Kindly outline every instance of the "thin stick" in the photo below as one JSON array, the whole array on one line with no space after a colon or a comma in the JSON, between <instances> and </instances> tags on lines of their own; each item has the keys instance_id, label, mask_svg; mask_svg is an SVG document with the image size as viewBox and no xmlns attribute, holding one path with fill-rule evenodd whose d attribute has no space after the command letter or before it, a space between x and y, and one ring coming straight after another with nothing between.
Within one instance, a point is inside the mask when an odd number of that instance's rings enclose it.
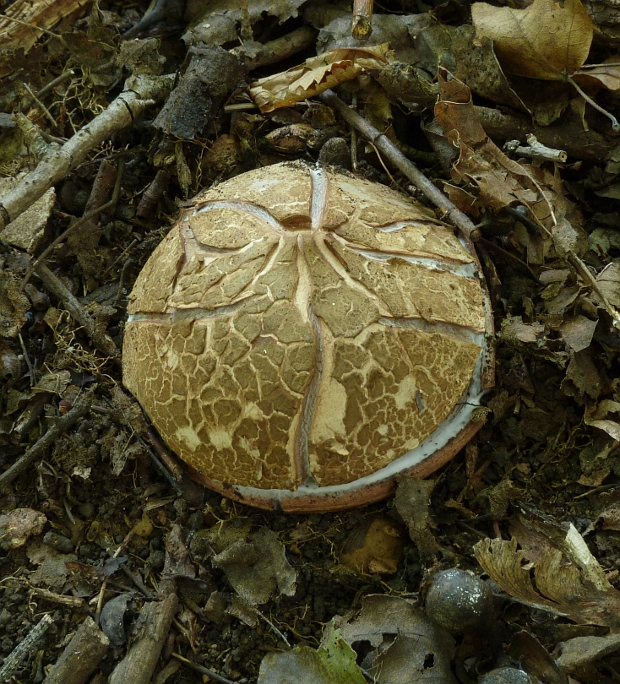
<instances>
[{"instance_id":1,"label":"thin stick","mask_svg":"<svg viewBox=\"0 0 620 684\"><path fill-rule=\"evenodd\" d=\"M319 96L322 100L334 108L347 122L353 126L380 151L441 211L442 219L446 218L461 231L468 240L476 240L479 236L479 231L471 220L462 212L382 133L345 103L332 90L326 90Z\"/></svg>"},{"instance_id":2,"label":"thin stick","mask_svg":"<svg viewBox=\"0 0 620 684\"><path fill-rule=\"evenodd\" d=\"M171 656L177 659L195 671L205 675L221 684L234 684L232 681L215 672L189 660L177 653L173 652Z\"/></svg>"},{"instance_id":3,"label":"thin stick","mask_svg":"<svg viewBox=\"0 0 620 684\"><path fill-rule=\"evenodd\" d=\"M25 274L21 286L22 292L32 275L56 246L62 242L72 233L78 228L86 223L117 203L120 195L123 166L123 159L121 158L119 165L112 197L109 201L92 210L85 214L79 219L71 225L46 248L37 258Z\"/></svg>"},{"instance_id":4,"label":"thin stick","mask_svg":"<svg viewBox=\"0 0 620 684\"><path fill-rule=\"evenodd\" d=\"M78 419L85 415L90 410L90 401L94 391L94 386L76 401L75 405L67 414L56 419L53 424L39 440L19 458L16 462L0 475L0 490L12 482L38 459L42 457L46 450L53 445L61 434L65 432L76 423Z\"/></svg>"},{"instance_id":5,"label":"thin stick","mask_svg":"<svg viewBox=\"0 0 620 684\"><path fill-rule=\"evenodd\" d=\"M105 355L117 361L120 359L120 353L114 341L105 333L101 333L97 328L96 322L84 309L80 303L67 288L52 272L45 264L41 263L36 269L36 273L50 292L62 303L73 319L81 325L92 340L95 347Z\"/></svg>"},{"instance_id":6,"label":"thin stick","mask_svg":"<svg viewBox=\"0 0 620 684\"><path fill-rule=\"evenodd\" d=\"M372 32L372 26L373 0L354 0L353 10L352 27L351 35L354 39L361 40L367 40L370 36Z\"/></svg>"},{"instance_id":7,"label":"thin stick","mask_svg":"<svg viewBox=\"0 0 620 684\"><path fill-rule=\"evenodd\" d=\"M0 235L7 224L19 216L57 182L67 177L68 173L85 159L91 150L97 147L104 141L132 123L146 107L165 97L170 91L172 84L172 77L163 76L157 78L137 76L127 79L124 91L101 113L81 129L50 157L43 161L12 190L0 199Z\"/></svg>"},{"instance_id":8,"label":"thin stick","mask_svg":"<svg viewBox=\"0 0 620 684\"><path fill-rule=\"evenodd\" d=\"M571 77L568 77L568 82L574 87L584 100L588 103L595 109L608 118L611 122L613 131L616 132L620 131L620 124L616 118L609 112L599 105L583 91Z\"/></svg>"},{"instance_id":9,"label":"thin stick","mask_svg":"<svg viewBox=\"0 0 620 684\"><path fill-rule=\"evenodd\" d=\"M27 636L22 640L8 656L0 669L0 683L9 682L12 678L26 656L37 647L39 641L53 622L52 618L49 614L45 614L36 626L31 629Z\"/></svg>"}]
</instances>

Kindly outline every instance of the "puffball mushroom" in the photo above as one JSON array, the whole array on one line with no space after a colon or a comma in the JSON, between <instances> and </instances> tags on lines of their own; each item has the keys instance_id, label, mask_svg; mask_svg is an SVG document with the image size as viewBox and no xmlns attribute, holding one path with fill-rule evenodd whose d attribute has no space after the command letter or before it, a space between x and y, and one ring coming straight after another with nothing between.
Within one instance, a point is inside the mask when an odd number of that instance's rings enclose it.
<instances>
[{"instance_id":1,"label":"puffball mushroom","mask_svg":"<svg viewBox=\"0 0 620 684\"><path fill-rule=\"evenodd\" d=\"M426 476L448 461L480 429L474 413L482 395L493 383L491 343L492 321L486 288L475 256L432 211L386 187L346 174L296 163L283 163L247 172L199 194L147 261L131 293L123 350L123 379L168 445L189 465L192 476L204 485L246 504L289 511L322 511L342 509L377 501L392 492L397 473Z\"/></svg>"}]
</instances>

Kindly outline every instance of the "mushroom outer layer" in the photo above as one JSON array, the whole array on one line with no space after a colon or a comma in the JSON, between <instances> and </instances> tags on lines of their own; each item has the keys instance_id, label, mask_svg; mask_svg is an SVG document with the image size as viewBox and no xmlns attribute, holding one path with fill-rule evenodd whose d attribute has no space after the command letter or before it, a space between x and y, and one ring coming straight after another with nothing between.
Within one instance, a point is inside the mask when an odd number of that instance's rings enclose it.
<instances>
[{"instance_id":1,"label":"mushroom outer layer","mask_svg":"<svg viewBox=\"0 0 620 684\"><path fill-rule=\"evenodd\" d=\"M245 173L198 195L146 263L131 294L123 351L123 382L137 398L165 441L190 467L194 478L227 496L252 505L289 511L321 511L341 509L376 501L391 492L398 472L426 476L449 460L478 431L475 410L484 391L492 385L492 321L487 293L475 254L426 208L379 184L298 163L284 163Z\"/></svg>"}]
</instances>

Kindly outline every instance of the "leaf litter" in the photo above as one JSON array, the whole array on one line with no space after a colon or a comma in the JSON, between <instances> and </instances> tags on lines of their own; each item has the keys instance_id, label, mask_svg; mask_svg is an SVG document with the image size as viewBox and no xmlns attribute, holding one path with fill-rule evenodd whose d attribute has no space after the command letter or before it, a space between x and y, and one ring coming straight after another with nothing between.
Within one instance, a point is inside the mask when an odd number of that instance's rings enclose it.
<instances>
[{"instance_id":1,"label":"leaf litter","mask_svg":"<svg viewBox=\"0 0 620 684\"><path fill-rule=\"evenodd\" d=\"M350 38L350 9L294 0L252 2L188 3L184 17L170 5L166 19L130 41L120 37L139 22L141 13L120 3L51 2L14 22L15 2L0 19L0 172L3 177L0 255L0 450L4 471L33 447L97 383L91 410L50 444L1 502L7 560L0 595L1 657L6 658L30 629L29 605L53 613L66 634L81 620L86 598L100 613L102 626L117 643L116 661L129 651L139 617L162 604L153 598L171 583L182 602L173 629L176 655L199 669L195 682L210 672L233 681L376 681L458 681L460 663L471 678L500 666L502 656L484 634L446 635L423 610L424 581L432 568L465 567L494 580L502 644L533 681L596 681L618 665L618 497L620 421L618 314L620 307L620 164L613 119L620 80L613 6L602 12L576 0L541 0L504 8L482 3L406 15L376 7L370 41ZM166 233L183 202L202 186L284 158L333 159L367 178L416 192L376 141L366 141L316 96L332 88L430 176L477 224L477 247L492 294L497 336L497 392L487 397L486 422L475 440L430 482L402 481L394 500L344 514L293 516L253 511L197 489L187 480L122 390L114 355L102 352L101 333L120 347L129 288L145 260ZM105 123L130 67L130 90L152 84L143 108L71 164L32 201L25 201L23 174L45 168L60 146L98 117ZM103 159L122 175L118 197L96 178ZM60 238L44 259L60 286L32 269L33 260ZM51 638L43 644L45 668L57 660L64 646ZM65 230L84 218L87 231L63 238ZM35 657L22 663L22 679L34 678ZM330 157L328 148L336 138L343 155ZM88 205L107 209L86 219Z\"/></svg>"}]
</instances>

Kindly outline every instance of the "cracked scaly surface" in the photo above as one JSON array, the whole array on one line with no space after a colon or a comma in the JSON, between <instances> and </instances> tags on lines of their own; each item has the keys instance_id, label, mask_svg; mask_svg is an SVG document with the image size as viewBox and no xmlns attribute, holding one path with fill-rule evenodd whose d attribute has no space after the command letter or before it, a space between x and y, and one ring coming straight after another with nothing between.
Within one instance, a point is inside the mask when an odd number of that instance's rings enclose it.
<instances>
[{"instance_id":1,"label":"cracked scaly surface","mask_svg":"<svg viewBox=\"0 0 620 684\"><path fill-rule=\"evenodd\" d=\"M266 489L294 489L311 481L321 486L345 484L380 470L425 440L455 407L468 388L482 348L476 341L485 331L482 284L464 274L474 261L448 227L438 224L426 210L385 187L343 175L310 170L301 164L281 164L246 173L201 194L148 260L132 292L124 345L124 380L171 448L195 469L220 482ZM389 325L394 320L412 325Z\"/></svg>"}]
</instances>

